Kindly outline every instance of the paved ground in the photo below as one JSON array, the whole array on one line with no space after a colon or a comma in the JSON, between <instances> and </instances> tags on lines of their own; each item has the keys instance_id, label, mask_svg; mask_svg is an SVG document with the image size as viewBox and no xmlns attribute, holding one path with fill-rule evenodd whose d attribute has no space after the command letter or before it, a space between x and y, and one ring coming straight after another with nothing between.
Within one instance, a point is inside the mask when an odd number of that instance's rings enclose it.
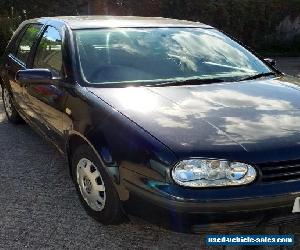
<instances>
[{"instance_id":1,"label":"paved ground","mask_svg":"<svg viewBox=\"0 0 300 250\"><path fill-rule=\"evenodd\" d=\"M287 57L283 58L275 58L277 62L277 67L281 70L287 74L295 76L300 77L300 58L298 57Z\"/></svg>"},{"instance_id":2,"label":"paved ground","mask_svg":"<svg viewBox=\"0 0 300 250\"><path fill-rule=\"evenodd\" d=\"M4 115L1 98L0 101L0 249L94 249L182 249L204 249L203 238L197 235L182 234L169 231L135 218L129 223L118 226L103 226L97 223L87 216L81 206L69 177L65 161L54 148L37 135L32 129L25 125L15 126L8 123ZM260 232L271 233L293 233L300 236L300 225L293 225L284 227L262 228ZM300 64L287 68L297 68ZM237 250L241 248L229 248ZM279 63L279 65L287 65Z\"/></svg>"}]
</instances>

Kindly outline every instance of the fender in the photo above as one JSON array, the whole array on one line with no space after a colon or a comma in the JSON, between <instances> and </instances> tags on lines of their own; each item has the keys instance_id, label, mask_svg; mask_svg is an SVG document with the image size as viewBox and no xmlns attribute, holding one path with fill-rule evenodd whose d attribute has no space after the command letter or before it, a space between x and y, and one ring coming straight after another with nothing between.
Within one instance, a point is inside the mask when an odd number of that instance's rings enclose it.
<instances>
[{"instance_id":1,"label":"fender","mask_svg":"<svg viewBox=\"0 0 300 250\"><path fill-rule=\"evenodd\" d=\"M69 130L66 134L66 140L65 151L67 156L67 160L69 168L70 174L74 182L74 176L72 176L71 165L71 158L70 160L71 152L70 145L71 139L76 137L81 140L81 143L85 143L88 144L95 154L110 177L119 195L119 197L121 201L125 201L129 199L129 192L120 182L120 175L119 166L115 163L113 161L108 149L102 145L98 144L92 144L94 143L90 142L94 140L90 139L78 132L73 130Z\"/></svg>"}]
</instances>

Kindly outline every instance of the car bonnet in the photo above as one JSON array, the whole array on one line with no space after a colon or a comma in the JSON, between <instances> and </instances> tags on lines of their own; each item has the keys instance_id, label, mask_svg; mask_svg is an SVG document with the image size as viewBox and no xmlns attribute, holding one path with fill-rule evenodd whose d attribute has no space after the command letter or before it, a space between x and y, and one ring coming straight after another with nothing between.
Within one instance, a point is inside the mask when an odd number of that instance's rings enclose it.
<instances>
[{"instance_id":1,"label":"car bonnet","mask_svg":"<svg viewBox=\"0 0 300 250\"><path fill-rule=\"evenodd\" d=\"M300 158L300 90L295 79L286 77L284 78L270 79L191 86L152 87L102 88L89 88L90 91L133 121L170 148L181 158L194 157L205 157L241 160L251 162L256 161L283 160L275 153L280 151L283 158Z\"/></svg>"}]
</instances>

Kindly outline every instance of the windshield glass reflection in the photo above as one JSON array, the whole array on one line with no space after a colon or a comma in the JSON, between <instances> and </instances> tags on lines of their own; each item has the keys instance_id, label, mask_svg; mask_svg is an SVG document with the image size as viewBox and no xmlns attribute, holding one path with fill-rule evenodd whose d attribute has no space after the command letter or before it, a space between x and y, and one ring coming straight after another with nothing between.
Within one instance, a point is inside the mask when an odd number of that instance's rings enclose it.
<instances>
[{"instance_id":1,"label":"windshield glass reflection","mask_svg":"<svg viewBox=\"0 0 300 250\"><path fill-rule=\"evenodd\" d=\"M238 44L218 31L212 29L194 28L140 28L136 29L130 28L116 28L112 29L80 30L74 32L80 61L82 74L87 82L95 84L120 83L129 83L132 85L147 84L195 78L204 79L221 79L226 81L230 81L238 79L258 73L267 73L271 71L267 66L248 51Z\"/></svg>"}]
</instances>

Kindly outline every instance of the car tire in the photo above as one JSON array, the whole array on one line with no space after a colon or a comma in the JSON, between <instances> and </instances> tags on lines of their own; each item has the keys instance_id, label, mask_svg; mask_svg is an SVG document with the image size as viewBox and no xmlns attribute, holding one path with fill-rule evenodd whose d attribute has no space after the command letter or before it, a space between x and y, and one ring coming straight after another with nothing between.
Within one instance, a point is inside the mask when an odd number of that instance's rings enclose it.
<instances>
[{"instance_id":1,"label":"car tire","mask_svg":"<svg viewBox=\"0 0 300 250\"><path fill-rule=\"evenodd\" d=\"M2 97L4 108L7 118L11 123L15 124L19 124L23 122L23 120L16 109L15 108L12 100L12 96L10 92L6 86L4 85L2 89Z\"/></svg>"},{"instance_id":2,"label":"car tire","mask_svg":"<svg viewBox=\"0 0 300 250\"><path fill-rule=\"evenodd\" d=\"M125 218L119 197L114 185L101 162L89 145L80 145L73 154L72 161L72 174L78 195L84 208L90 216L99 222L105 225L115 225L124 222Z\"/></svg>"}]
</instances>

